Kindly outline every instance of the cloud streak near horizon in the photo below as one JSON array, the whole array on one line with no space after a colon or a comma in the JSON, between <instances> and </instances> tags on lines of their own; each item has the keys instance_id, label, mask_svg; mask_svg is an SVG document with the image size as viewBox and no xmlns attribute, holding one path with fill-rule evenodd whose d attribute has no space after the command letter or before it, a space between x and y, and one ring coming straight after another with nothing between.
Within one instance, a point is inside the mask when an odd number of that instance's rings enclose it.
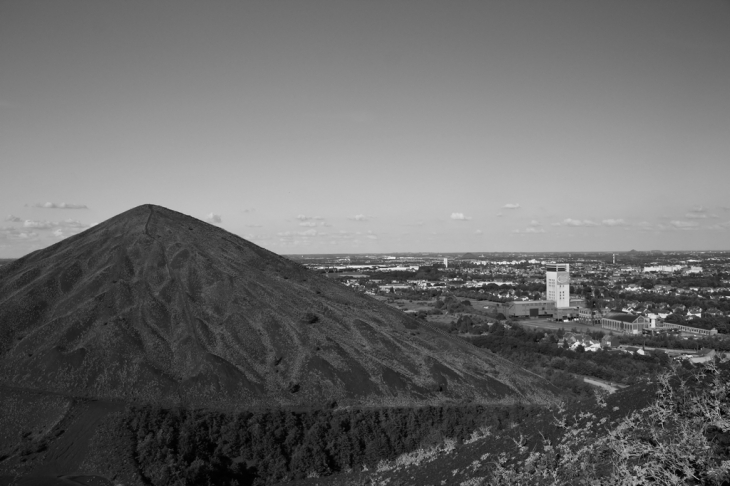
<instances>
[{"instance_id":1,"label":"cloud streak near horizon","mask_svg":"<svg viewBox=\"0 0 730 486\"><path fill-rule=\"evenodd\" d=\"M458 221L467 221L472 219L472 217L468 216L467 216L463 213L459 212L455 212L451 214L450 219Z\"/></svg>"},{"instance_id":2,"label":"cloud streak near horizon","mask_svg":"<svg viewBox=\"0 0 730 486\"><path fill-rule=\"evenodd\" d=\"M88 209L88 206L84 204L77 204L61 202L62 203L48 202L43 203L34 203L26 206L37 208L50 209L72 209L76 210L81 209Z\"/></svg>"}]
</instances>

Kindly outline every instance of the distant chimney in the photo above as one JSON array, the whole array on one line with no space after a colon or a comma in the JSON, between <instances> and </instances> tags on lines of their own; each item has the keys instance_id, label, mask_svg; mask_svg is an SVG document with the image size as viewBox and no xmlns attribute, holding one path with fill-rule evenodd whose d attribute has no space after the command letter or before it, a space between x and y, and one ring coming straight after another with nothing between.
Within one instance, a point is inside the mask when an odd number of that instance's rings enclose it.
<instances>
[{"instance_id":1,"label":"distant chimney","mask_svg":"<svg viewBox=\"0 0 730 486\"><path fill-rule=\"evenodd\" d=\"M448 268L448 259L446 258L444 258L444 264L445 268Z\"/></svg>"}]
</instances>

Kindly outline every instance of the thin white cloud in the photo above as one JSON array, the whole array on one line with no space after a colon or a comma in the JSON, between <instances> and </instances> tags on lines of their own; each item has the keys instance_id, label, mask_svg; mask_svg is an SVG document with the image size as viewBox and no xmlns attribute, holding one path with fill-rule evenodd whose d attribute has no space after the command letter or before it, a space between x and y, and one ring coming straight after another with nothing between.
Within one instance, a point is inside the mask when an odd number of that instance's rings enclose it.
<instances>
[{"instance_id":1,"label":"thin white cloud","mask_svg":"<svg viewBox=\"0 0 730 486\"><path fill-rule=\"evenodd\" d=\"M28 241L37 239L39 237L39 233L18 228L10 228L6 227L4 228L0 228L0 240L13 240Z\"/></svg>"},{"instance_id":2,"label":"thin white cloud","mask_svg":"<svg viewBox=\"0 0 730 486\"><path fill-rule=\"evenodd\" d=\"M540 222L536 220L532 220L529 224L531 226L541 226L541 224Z\"/></svg>"},{"instance_id":3,"label":"thin white cloud","mask_svg":"<svg viewBox=\"0 0 730 486\"><path fill-rule=\"evenodd\" d=\"M685 218L696 219L704 219L709 218L707 214L703 212L689 212L685 214Z\"/></svg>"},{"instance_id":4,"label":"thin white cloud","mask_svg":"<svg viewBox=\"0 0 730 486\"><path fill-rule=\"evenodd\" d=\"M32 207L50 209L88 209L88 206L84 204L79 204L60 202L62 203L48 202L43 203L36 203L29 205Z\"/></svg>"},{"instance_id":5,"label":"thin white cloud","mask_svg":"<svg viewBox=\"0 0 730 486\"><path fill-rule=\"evenodd\" d=\"M76 220L69 219L56 223L56 225L65 228L82 229L86 229L96 225L97 223L86 224Z\"/></svg>"},{"instance_id":6,"label":"thin white cloud","mask_svg":"<svg viewBox=\"0 0 730 486\"><path fill-rule=\"evenodd\" d=\"M703 213L707 212L707 208L699 205L691 207L689 211L689 212L696 213Z\"/></svg>"},{"instance_id":7,"label":"thin white cloud","mask_svg":"<svg viewBox=\"0 0 730 486\"><path fill-rule=\"evenodd\" d=\"M13 215L8 215L5 219L5 221L10 222L20 223L24 221L23 219Z\"/></svg>"},{"instance_id":8,"label":"thin white cloud","mask_svg":"<svg viewBox=\"0 0 730 486\"><path fill-rule=\"evenodd\" d=\"M513 230L513 233L520 234L537 234L546 233L545 229L536 227L528 227L522 230L518 229Z\"/></svg>"},{"instance_id":9,"label":"thin white cloud","mask_svg":"<svg viewBox=\"0 0 730 486\"><path fill-rule=\"evenodd\" d=\"M640 222L636 224L636 226L639 230L644 231L653 231L659 229L650 223L645 221L644 222Z\"/></svg>"},{"instance_id":10,"label":"thin white cloud","mask_svg":"<svg viewBox=\"0 0 730 486\"><path fill-rule=\"evenodd\" d=\"M264 226L260 224L259 224L246 224L245 227L254 228L259 228Z\"/></svg>"},{"instance_id":11,"label":"thin white cloud","mask_svg":"<svg viewBox=\"0 0 730 486\"><path fill-rule=\"evenodd\" d=\"M368 220L368 219L365 215L361 214L357 214L357 215L350 217L348 217L348 219L360 222L364 222Z\"/></svg>"},{"instance_id":12,"label":"thin white cloud","mask_svg":"<svg viewBox=\"0 0 730 486\"><path fill-rule=\"evenodd\" d=\"M79 221L75 220L68 219L60 222L54 223L56 228L53 233L55 236L63 238L77 234L83 231L96 225L97 223L86 224Z\"/></svg>"},{"instance_id":13,"label":"thin white cloud","mask_svg":"<svg viewBox=\"0 0 730 486\"><path fill-rule=\"evenodd\" d=\"M600 223L606 226L626 226L627 224L624 219L605 219Z\"/></svg>"},{"instance_id":14,"label":"thin white cloud","mask_svg":"<svg viewBox=\"0 0 730 486\"><path fill-rule=\"evenodd\" d=\"M301 221L316 220L322 220L325 219L320 216L308 216L301 214L300 214L295 218Z\"/></svg>"},{"instance_id":15,"label":"thin white cloud","mask_svg":"<svg viewBox=\"0 0 730 486\"><path fill-rule=\"evenodd\" d=\"M301 232L291 231L286 231L277 233L277 236L285 238L298 237L304 237L309 238L319 236L323 236L327 233L321 233L314 229L308 229L310 230L299 231Z\"/></svg>"},{"instance_id":16,"label":"thin white cloud","mask_svg":"<svg viewBox=\"0 0 730 486\"><path fill-rule=\"evenodd\" d=\"M263 241L275 239L275 236L270 234L256 233L246 233L241 235L239 235L243 238L250 241L256 240L257 241Z\"/></svg>"},{"instance_id":17,"label":"thin white cloud","mask_svg":"<svg viewBox=\"0 0 730 486\"><path fill-rule=\"evenodd\" d=\"M670 222L670 225L675 228L685 230L694 229L698 227L698 223L694 222L682 221L678 220L674 220Z\"/></svg>"},{"instance_id":18,"label":"thin white cloud","mask_svg":"<svg viewBox=\"0 0 730 486\"><path fill-rule=\"evenodd\" d=\"M508 203L503 206L504 209L518 209L520 208L520 204L516 203Z\"/></svg>"},{"instance_id":19,"label":"thin white cloud","mask_svg":"<svg viewBox=\"0 0 730 486\"><path fill-rule=\"evenodd\" d=\"M222 221L221 215L212 212L207 215L206 220L211 223L216 224L220 224Z\"/></svg>"},{"instance_id":20,"label":"thin white cloud","mask_svg":"<svg viewBox=\"0 0 730 486\"><path fill-rule=\"evenodd\" d=\"M483 233L483 231L479 229L478 228L475 232L476 235L482 235Z\"/></svg>"},{"instance_id":21,"label":"thin white cloud","mask_svg":"<svg viewBox=\"0 0 730 486\"><path fill-rule=\"evenodd\" d=\"M319 222L311 221L301 221L298 226L307 227L330 227L331 225L323 221L317 221Z\"/></svg>"},{"instance_id":22,"label":"thin white cloud","mask_svg":"<svg viewBox=\"0 0 730 486\"><path fill-rule=\"evenodd\" d=\"M472 218L468 216L467 216L463 213L457 212L453 212L450 217L452 220L463 221L471 220Z\"/></svg>"},{"instance_id":23,"label":"thin white cloud","mask_svg":"<svg viewBox=\"0 0 730 486\"><path fill-rule=\"evenodd\" d=\"M715 230L726 230L730 229L730 221L723 223L718 223L709 227L708 228L708 229Z\"/></svg>"},{"instance_id":24,"label":"thin white cloud","mask_svg":"<svg viewBox=\"0 0 730 486\"><path fill-rule=\"evenodd\" d=\"M75 233L93 226L76 220L68 219L61 221L47 221L25 220L21 220L24 228L29 228L37 230L48 230L56 228L60 228L66 232L71 231ZM15 223L17 220L13 220Z\"/></svg>"},{"instance_id":25,"label":"thin white cloud","mask_svg":"<svg viewBox=\"0 0 730 486\"><path fill-rule=\"evenodd\" d=\"M355 234L351 232L344 230L340 230L336 232L331 234L330 235L331 238L340 239L351 239L355 237Z\"/></svg>"},{"instance_id":26,"label":"thin white cloud","mask_svg":"<svg viewBox=\"0 0 730 486\"><path fill-rule=\"evenodd\" d=\"M48 237L53 238L60 239L77 234L93 226L76 220L69 219L61 221L45 221L23 220L23 227L6 227L0 228L0 240L3 240L17 243L24 242L39 242L48 244Z\"/></svg>"},{"instance_id":27,"label":"thin white cloud","mask_svg":"<svg viewBox=\"0 0 730 486\"><path fill-rule=\"evenodd\" d=\"M25 220L23 223L23 227L27 228L42 229L51 229L58 225L48 221L43 221Z\"/></svg>"},{"instance_id":28,"label":"thin white cloud","mask_svg":"<svg viewBox=\"0 0 730 486\"><path fill-rule=\"evenodd\" d=\"M356 241L361 238L367 238L365 239L375 240L379 239L379 235L370 230L366 232L356 231L339 230L339 231L332 233L319 233L322 235L327 235L331 240L351 240Z\"/></svg>"},{"instance_id":29,"label":"thin white cloud","mask_svg":"<svg viewBox=\"0 0 730 486\"><path fill-rule=\"evenodd\" d=\"M578 220L570 218L566 218L561 222L551 224L554 226L562 226L583 227L588 227L599 226L599 223L589 220Z\"/></svg>"}]
</instances>

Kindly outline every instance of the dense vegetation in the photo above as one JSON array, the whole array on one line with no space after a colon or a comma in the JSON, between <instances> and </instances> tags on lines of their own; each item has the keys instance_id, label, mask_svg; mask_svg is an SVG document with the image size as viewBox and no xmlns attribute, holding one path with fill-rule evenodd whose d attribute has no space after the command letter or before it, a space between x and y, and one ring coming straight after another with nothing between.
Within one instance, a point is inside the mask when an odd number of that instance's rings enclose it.
<instances>
[{"instance_id":1,"label":"dense vegetation","mask_svg":"<svg viewBox=\"0 0 730 486\"><path fill-rule=\"evenodd\" d=\"M442 446L400 456L394 461L379 464L377 470L362 474L343 475L316 484L334 486L449 484L468 486L517 485L642 485L647 484L678 485L729 485L730 479L730 363L711 362L701 366L678 366L649 380L610 395L602 395L554 409L547 413L530 417L516 427L498 431L482 430L478 438L459 444L446 440ZM316 483L301 481L300 486Z\"/></svg>"},{"instance_id":2,"label":"dense vegetation","mask_svg":"<svg viewBox=\"0 0 730 486\"><path fill-rule=\"evenodd\" d=\"M469 339L474 345L485 348L526 368L545 375L549 379L557 384L567 379L564 373L578 374L621 383L633 383L639 378L653 375L660 371L668 369L670 360L664 352L646 356L609 351L585 352L574 351L557 345L562 339L562 332L546 330L530 331L516 325L508 327L500 324L493 324L486 333ZM604 333L598 332L593 337L599 340Z\"/></svg>"},{"instance_id":3,"label":"dense vegetation","mask_svg":"<svg viewBox=\"0 0 730 486\"><path fill-rule=\"evenodd\" d=\"M488 485L622 484L683 484L730 485L730 365L710 362L701 370L691 373L679 373L675 370L658 376L657 398L650 405L635 411L614 423L608 423L600 410L571 417L559 413L556 422L563 431L561 439L552 441L544 439L540 445L528 448L523 441L516 442L517 451L503 451L487 476L471 478L473 486ZM605 402L599 401L599 407L607 408Z\"/></svg>"},{"instance_id":4,"label":"dense vegetation","mask_svg":"<svg viewBox=\"0 0 730 486\"><path fill-rule=\"evenodd\" d=\"M134 460L144 480L153 485L213 484L218 485L273 484L284 480L331 474L365 466L372 468L381 460L387 460L417 448L440 443L447 437L463 440L480 427L502 430L529 418L543 410L519 405L494 407L466 405L445 407L295 411L273 410L232 414L200 410L166 409L150 406L128 408L125 421L131 438Z\"/></svg>"}]
</instances>

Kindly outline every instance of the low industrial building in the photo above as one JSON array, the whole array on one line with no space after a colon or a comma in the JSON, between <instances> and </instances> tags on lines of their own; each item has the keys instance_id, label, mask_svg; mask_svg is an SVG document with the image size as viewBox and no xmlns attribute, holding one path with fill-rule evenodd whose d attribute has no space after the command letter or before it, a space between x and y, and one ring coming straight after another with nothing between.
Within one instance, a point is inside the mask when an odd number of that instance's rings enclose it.
<instances>
[{"instance_id":1,"label":"low industrial building","mask_svg":"<svg viewBox=\"0 0 730 486\"><path fill-rule=\"evenodd\" d=\"M616 314L605 317L602 317L600 321L602 328L617 332L632 334L641 334L643 329L651 327L651 320L645 316L628 314Z\"/></svg>"},{"instance_id":2,"label":"low industrial building","mask_svg":"<svg viewBox=\"0 0 730 486\"><path fill-rule=\"evenodd\" d=\"M507 317L513 317L520 318L531 317L535 318L542 317L554 317L557 313L556 302L548 300L541 300L537 301L517 301L501 303L496 306L496 311L503 314Z\"/></svg>"}]
</instances>

